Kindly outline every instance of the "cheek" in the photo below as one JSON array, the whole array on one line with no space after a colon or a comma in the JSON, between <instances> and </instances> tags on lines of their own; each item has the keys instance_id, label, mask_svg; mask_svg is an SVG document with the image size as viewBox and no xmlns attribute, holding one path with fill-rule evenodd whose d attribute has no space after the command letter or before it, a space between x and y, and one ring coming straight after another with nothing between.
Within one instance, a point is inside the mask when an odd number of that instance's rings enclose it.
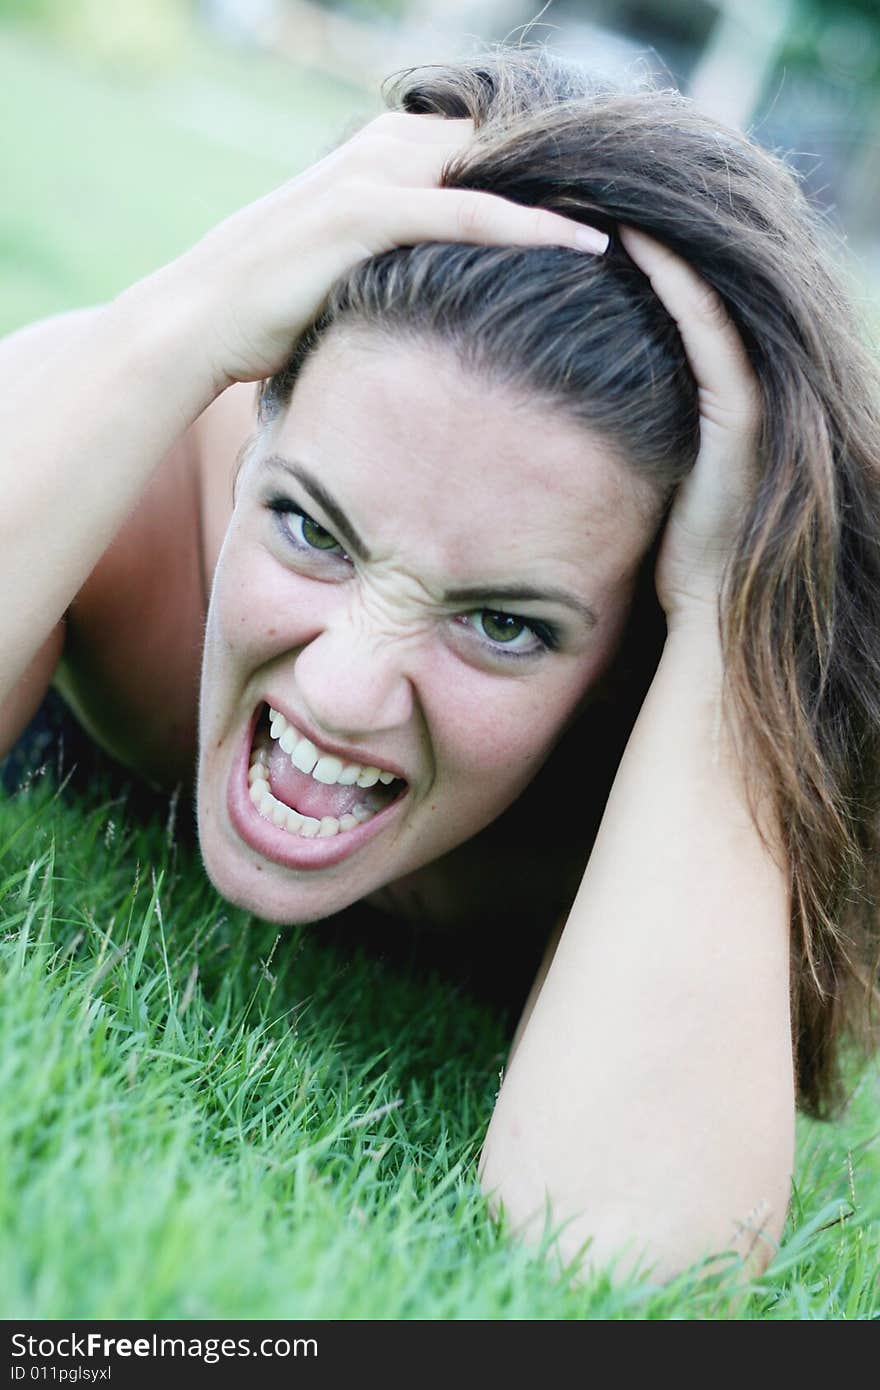
<instances>
[{"instance_id":1,"label":"cheek","mask_svg":"<svg viewBox=\"0 0 880 1390\"><path fill-rule=\"evenodd\" d=\"M444 652L438 660L431 686L436 698L426 710L440 778L449 788L453 783L470 799L490 800L517 796L542 766L601 663L596 657L588 662L549 657L546 671L517 676L492 676L466 666Z\"/></svg>"},{"instance_id":2,"label":"cheek","mask_svg":"<svg viewBox=\"0 0 880 1390\"><path fill-rule=\"evenodd\" d=\"M488 811L513 802L528 785L549 756L572 719L614 661L630 608L633 586L627 583L606 599L603 608L603 629L596 633L587 650L576 655L550 654L543 667L517 676L491 676L456 660L448 652L442 653L432 674L430 688L436 697L427 712L439 771L449 791L454 788L456 800L479 801Z\"/></svg>"},{"instance_id":3,"label":"cheek","mask_svg":"<svg viewBox=\"0 0 880 1390\"><path fill-rule=\"evenodd\" d=\"M314 592L321 587L287 573L263 547L233 541L224 551L216 570L208 618L208 643L220 657L247 668L252 668L308 642L315 633L320 612L320 597Z\"/></svg>"}]
</instances>

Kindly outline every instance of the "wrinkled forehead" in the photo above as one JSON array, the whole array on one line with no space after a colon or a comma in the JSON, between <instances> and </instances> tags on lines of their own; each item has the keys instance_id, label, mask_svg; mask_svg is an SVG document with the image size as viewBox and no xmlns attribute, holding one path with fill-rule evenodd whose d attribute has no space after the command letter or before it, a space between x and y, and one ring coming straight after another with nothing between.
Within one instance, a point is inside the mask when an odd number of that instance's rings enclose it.
<instances>
[{"instance_id":1,"label":"wrinkled forehead","mask_svg":"<svg viewBox=\"0 0 880 1390\"><path fill-rule=\"evenodd\" d=\"M531 575L569 579L587 567L599 583L633 572L657 529L653 494L608 445L560 409L480 373L468 372L449 347L429 342L408 342L360 328L333 331L306 362L286 412L265 432L253 461L258 469L273 454L307 467L333 496L373 552L420 565L429 576L504 580L527 567Z\"/></svg>"}]
</instances>

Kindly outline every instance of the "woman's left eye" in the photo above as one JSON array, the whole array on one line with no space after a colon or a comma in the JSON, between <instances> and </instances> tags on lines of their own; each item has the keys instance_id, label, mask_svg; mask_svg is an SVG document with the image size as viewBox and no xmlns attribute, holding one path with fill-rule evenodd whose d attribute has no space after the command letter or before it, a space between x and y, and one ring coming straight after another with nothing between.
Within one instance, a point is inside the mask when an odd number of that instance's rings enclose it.
<instances>
[{"instance_id":1,"label":"woman's left eye","mask_svg":"<svg viewBox=\"0 0 880 1390\"><path fill-rule=\"evenodd\" d=\"M467 616L468 623L494 646L511 655L533 655L548 649L554 649L557 643L553 633L545 624L534 621L529 622L515 615L500 611L483 609Z\"/></svg>"},{"instance_id":2,"label":"woman's left eye","mask_svg":"<svg viewBox=\"0 0 880 1390\"><path fill-rule=\"evenodd\" d=\"M343 558L348 558L342 547L331 533L324 528L309 515L296 506L287 497L270 500L269 507L277 516L279 525L284 534L298 549L319 552L324 554L337 553Z\"/></svg>"}]
</instances>

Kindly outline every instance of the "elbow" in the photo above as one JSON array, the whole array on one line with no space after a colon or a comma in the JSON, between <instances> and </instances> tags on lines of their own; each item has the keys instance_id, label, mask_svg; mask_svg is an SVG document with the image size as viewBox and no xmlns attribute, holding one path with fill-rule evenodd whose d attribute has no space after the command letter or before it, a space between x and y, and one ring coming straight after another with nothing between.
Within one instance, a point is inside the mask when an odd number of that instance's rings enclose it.
<instances>
[{"instance_id":1,"label":"elbow","mask_svg":"<svg viewBox=\"0 0 880 1390\"><path fill-rule=\"evenodd\" d=\"M615 1277L640 1275L662 1284L688 1271L729 1269L733 1283L759 1276L777 1252L786 1216L790 1190L790 1168L784 1165L763 1173L757 1183L749 1181L747 1196L740 1181L731 1188L700 1180L659 1182L655 1173L650 1182L625 1190L612 1179L591 1179L580 1188L522 1162L521 1153L516 1161L487 1142L481 1158L480 1181L492 1215L502 1220L509 1233L545 1256L565 1276L585 1281L601 1270Z\"/></svg>"}]
</instances>

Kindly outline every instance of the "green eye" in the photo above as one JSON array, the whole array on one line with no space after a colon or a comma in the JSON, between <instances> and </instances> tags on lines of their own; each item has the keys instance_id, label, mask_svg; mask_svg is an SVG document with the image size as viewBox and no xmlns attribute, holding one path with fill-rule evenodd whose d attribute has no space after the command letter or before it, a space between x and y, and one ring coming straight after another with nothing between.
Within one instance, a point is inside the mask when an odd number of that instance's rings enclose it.
<instances>
[{"instance_id":1,"label":"green eye","mask_svg":"<svg viewBox=\"0 0 880 1390\"><path fill-rule=\"evenodd\" d=\"M532 619L526 620L512 614L497 610L481 609L460 619L475 632L496 655L508 657L534 658L544 652L557 650L559 645L558 633L549 624Z\"/></svg>"},{"instance_id":2,"label":"green eye","mask_svg":"<svg viewBox=\"0 0 880 1390\"><path fill-rule=\"evenodd\" d=\"M484 609L480 615L482 630L491 641L504 644L513 642L528 628L524 621L508 614Z\"/></svg>"},{"instance_id":3,"label":"green eye","mask_svg":"<svg viewBox=\"0 0 880 1390\"><path fill-rule=\"evenodd\" d=\"M307 553L317 551L327 555L333 554L346 558L345 553L333 535L297 506L287 497L273 497L267 503L269 510L275 514L278 526L287 541L298 551Z\"/></svg>"},{"instance_id":4,"label":"green eye","mask_svg":"<svg viewBox=\"0 0 880 1390\"><path fill-rule=\"evenodd\" d=\"M315 549L326 550L337 548L338 544L333 536L316 522L305 514L301 514L301 535L306 544Z\"/></svg>"}]
</instances>

